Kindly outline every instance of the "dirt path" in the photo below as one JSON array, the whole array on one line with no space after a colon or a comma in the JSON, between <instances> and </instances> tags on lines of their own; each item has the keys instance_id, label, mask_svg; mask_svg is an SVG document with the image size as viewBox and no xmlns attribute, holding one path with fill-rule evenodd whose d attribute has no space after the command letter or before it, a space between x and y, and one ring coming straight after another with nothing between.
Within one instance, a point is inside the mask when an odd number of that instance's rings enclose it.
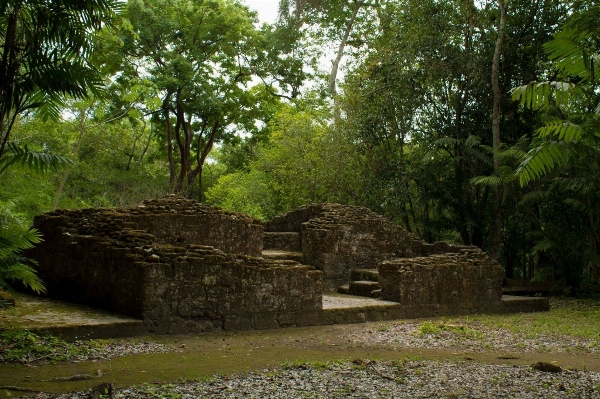
<instances>
[{"instance_id":1,"label":"dirt path","mask_svg":"<svg viewBox=\"0 0 600 399\"><path fill-rule=\"evenodd\" d=\"M600 353L580 354L488 351L480 352L457 349L406 348L394 345L377 345L359 344L347 337L365 334L375 329L393 325L393 322L353 325L324 326L241 333L223 333L194 336L156 336L136 338L134 340L147 340L172 345L176 350L170 353L152 354L119 357L114 359L52 365L28 366L13 364L0 364L0 386L14 386L52 392L64 392L84 389L106 381L122 386L148 383L152 384L177 381L182 379L196 380L217 374L233 374L253 370L278 367L285 363L363 359L396 360L406 358L419 358L437 360L456 360L497 364L532 364L539 361L554 362L564 368L583 369L591 371L600 371ZM75 380L68 378L76 375L88 375L94 378ZM0 397L4 394L0 389Z\"/></svg>"}]
</instances>

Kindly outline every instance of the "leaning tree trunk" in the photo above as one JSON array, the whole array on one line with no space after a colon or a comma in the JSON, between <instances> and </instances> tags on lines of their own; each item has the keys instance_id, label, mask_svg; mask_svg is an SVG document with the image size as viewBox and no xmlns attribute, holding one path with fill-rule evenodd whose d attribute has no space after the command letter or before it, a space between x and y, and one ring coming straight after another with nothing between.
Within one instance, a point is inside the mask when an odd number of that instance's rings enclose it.
<instances>
[{"instance_id":1,"label":"leaning tree trunk","mask_svg":"<svg viewBox=\"0 0 600 399\"><path fill-rule=\"evenodd\" d=\"M505 0L497 0L500 13L500 22L493 60L492 69L493 108L492 126L494 175L499 179L500 173L500 162L499 155L501 139L500 123L501 113L501 105L503 94L501 91L499 82L500 62L505 33L507 14L507 6ZM493 220L492 241L491 256L495 259L499 259L500 255L501 235L501 220L500 216L501 198L501 188L498 183L494 188L493 203Z\"/></svg>"},{"instance_id":2,"label":"leaning tree trunk","mask_svg":"<svg viewBox=\"0 0 600 399\"><path fill-rule=\"evenodd\" d=\"M334 115L336 123L339 121L340 115L339 102L337 98L336 81L340 63L344 53L344 50L358 13L362 5L362 2L356 0L352 16L346 26L345 32L341 42L340 43L336 57L332 64L332 69L330 74L329 89L330 95L332 96L334 103Z\"/></svg>"}]
</instances>

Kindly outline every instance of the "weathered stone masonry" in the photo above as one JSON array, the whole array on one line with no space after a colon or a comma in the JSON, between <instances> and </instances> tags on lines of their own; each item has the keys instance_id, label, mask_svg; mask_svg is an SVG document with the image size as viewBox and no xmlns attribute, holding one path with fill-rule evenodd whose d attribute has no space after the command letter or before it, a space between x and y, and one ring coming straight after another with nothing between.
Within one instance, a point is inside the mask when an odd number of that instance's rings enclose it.
<instances>
[{"instance_id":1,"label":"weathered stone masonry","mask_svg":"<svg viewBox=\"0 0 600 399\"><path fill-rule=\"evenodd\" d=\"M39 261L38 274L46 282L49 296L97 306L144 319L150 331L175 333L207 330L221 328L234 330L275 328L286 326L315 324L322 305L321 271L292 261L273 261L238 254L243 253L256 254L262 247L262 223L244 215L229 213L177 197L168 197L161 200L149 201L137 209L60 211L36 217L35 226L43 233L45 241L28 254Z\"/></svg>"},{"instance_id":2,"label":"weathered stone masonry","mask_svg":"<svg viewBox=\"0 0 600 399\"><path fill-rule=\"evenodd\" d=\"M371 281L353 281L371 294L370 284L379 286L381 299L398 303L390 308L373 311L372 319L395 317L417 317L484 312L502 312L519 310L519 301L507 303L501 299L502 271L500 265L476 247L455 246L442 243L427 244L395 224L365 208L332 204L309 205L275 218L267 224L263 235L263 223L246 215L228 212L175 196L170 196L159 200L146 201L142 206L129 209L94 209L52 212L35 218L34 226L42 232L45 241L25 255L38 260L39 275L47 285L49 296L100 307L143 319L149 331L165 333L195 332L216 329L237 330L260 329L323 324L361 320L365 310L323 311L322 292L346 283L352 274ZM536 303L529 308L540 309Z\"/></svg>"},{"instance_id":3,"label":"weathered stone masonry","mask_svg":"<svg viewBox=\"0 0 600 399\"><path fill-rule=\"evenodd\" d=\"M315 266L324 273L324 288L330 291L348 282L350 271L354 269L376 269L381 262L392 259L424 256L447 253L457 253L464 249L473 249L477 247L454 246L443 242L428 244L399 226L366 208L336 204L313 204L296 209L275 218L266 224L266 233L265 237L269 237L269 246L273 246L272 241L284 239L284 232L300 234L301 248L295 249L303 253L303 263Z\"/></svg>"},{"instance_id":4,"label":"weathered stone masonry","mask_svg":"<svg viewBox=\"0 0 600 399\"><path fill-rule=\"evenodd\" d=\"M381 216L365 208L335 204L311 204L277 217L266 224L265 243L274 248L293 247L290 243L300 241L302 245L294 250L302 253L303 263L311 265L324 272L323 285L325 290L346 289L352 294L369 296L376 292L381 299L401 303L404 317L425 317L451 314L506 311L502 306L502 269L499 263L489 257L477 247L452 245L443 242L427 243ZM364 281L352 281L344 288L352 276Z\"/></svg>"},{"instance_id":5,"label":"weathered stone masonry","mask_svg":"<svg viewBox=\"0 0 600 399\"><path fill-rule=\"evenodd\" d=\"M503 273L499 264L480 250L468 249L456 254L448 254L384 261L378 266L379 280L381 287L381 299L400 303L405 310L407 317L425 317L443 315L498 312L502 310L502 281Z\"/></svg>"}]
</instances>

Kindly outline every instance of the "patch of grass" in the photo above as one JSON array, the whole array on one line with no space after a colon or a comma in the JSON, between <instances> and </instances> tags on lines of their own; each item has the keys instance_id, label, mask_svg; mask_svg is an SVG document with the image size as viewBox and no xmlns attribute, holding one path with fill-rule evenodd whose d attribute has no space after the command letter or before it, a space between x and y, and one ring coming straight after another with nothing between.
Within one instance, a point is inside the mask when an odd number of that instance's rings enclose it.
<instances>
[{"instance_id":1,"label":"patch of grass","mask_svg":"<svg viewBox=\"0 0 600 399\"><path fill-rule=\"evenodd\" d=\"M445 332L455 335L462 338L469 339L481 340L484 338L484 334L480 331L463 324L453 324L445 322L437 322L425 321L419 325L418 330L419 335L424 336L438 336Z\"/></svg>"},{"instance_id":2,"label":"patch of grass","mask_svg":"<svg viewBox=\"0 0 600 399\"><path fill-rule=\"evenodd\" d=\"M591 340L590 346L594 347L600 345L600 323L589 322L600 319L600 299L596 298L579 299L565 298L551 299L551 310L547 312L501 315L481 315L459 318L454 322L469 324L478 323L491 328L501 328L528 338L536 339L546 335L578 337Z\"/></svg>"},{"instance_id":3,"label":"patch of grass","mask_svg":"<svg viewBox=\"0 0 600 399\"><path fill-rule=\"evenodd\" d=\"M164 384L166 385L154 386L150 385L146 385L142 390L145 395L150 398L171 399L182 399L182 394L174 392L175 385L169 384Z\"/></svg>"},{"instance_id":4,"label":"patch of grass","mask_svg":"<svg viewBox=\"0 0 600 399\"><path fill-rule=\"evenodd\" d=\"M338 360L330 360L328 361L313 361L309 362L301 361L286 361L281 365L284 370L295 369L305 369L328 370L332 369L334 365L344 363L344 361Z\"/></svg>"},{"instance_id":5,"label":"patch of grass","mask_svg":"<svg viewBox=\"0 0 600 399\"><path fill-rule=\"evenodd\" d=\"M73 343L69 343L56 337L51 335L41 336L29 331L17 328L13 328L6 330L0 330L0 362L18 362L26 364L40 362L49 362L51 363L71 360L78 356L88 354L100 347L104 344L98 341L90 341Z\"/></svg>"}]
</instances>

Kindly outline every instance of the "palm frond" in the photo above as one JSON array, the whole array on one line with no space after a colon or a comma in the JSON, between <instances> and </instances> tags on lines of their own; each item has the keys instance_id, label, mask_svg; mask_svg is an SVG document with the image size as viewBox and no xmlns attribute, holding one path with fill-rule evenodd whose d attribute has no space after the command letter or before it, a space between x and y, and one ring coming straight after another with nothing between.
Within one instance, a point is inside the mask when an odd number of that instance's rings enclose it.
<instances>
[{"instance_id":1,"label":"palm frond","mask_svg":"<svg viewBox=\"0 0 600 399\"><path fill-rule=\"evenodd\" d=\"M526 85L518 87L512 89L512 100L519 101L521 106L535 110L546 109L552 104L551 99L554 99L555 105L566 105L572 97L578 95L580 90L578 86L573 83L558 81L546 81L542 82L532 82Z\"/></svg>"},{"instance_id":2,"label":"palm frond","mask_svg":"<svg viewBox=\"0 0 600 399\"><path fill-rule=\"evenodd\" d=\"M465 141L465 145L468 147L475 147L480 145L482 140L481 137L474 135L469 135L469 136Z\"/></svg>"},{"instance_id":3,"label":"palm frond","mask_svg":"<svg viewBox=\"0 0 600 399\"><path fill-rule=\"evenodd\" d=\"M26 167L38 173L44 173L51 169L57 170L62 167L76 164L68 158L46 152L38 152L29 150L27 145L20 147L12 143L8 143L8 150L4 156L0 157L0 175L8 168L12 166Z\"/></svg>"},{"instance_id":4,"label":"palm frond","mask_svg":"<svg viewBox=\"0 0 600 399\"><path fill-rule=\"evenodd\" d=\"M582 135L582 130L581 126L568 121L556 120L547 123L544 127L538 129L537 134L540 137L547 137L552 136L558 139L566 142L577 141L581 139Z\"/></svg>"},{"instance_id":5,"label":"palm frond","mask_svg":"<svg viewBox=\"0 0 600 399\"><path fill-rule=\"evenodd\" d=\"M587 204L578 199L572 198L568 198L564 200L564 203L571 206L572 207L576 210L582 212L584 212L588 210L588 208Z\"/></svg>"},{"instance_id":6,"label":"palm frond","mask_svg":"<svg viewBox=\"0 0 600 399\"><path fill-rule=\"evenodd\" d=\"M482 151L478 148L472 147L466 147L465 149L465 153L474 159L486 165L491 166L493 165L493 158L487 153Z\"/></svg>"},{"instance_id":7,"label":"palm frond","mask_svg":"<svg viewBox=\"0 0 600 399\"><path fill-rule=\"evenodd\" d=\"M452 137L444 136L446 137L441 137L434 141L433 144L439 147L448 146L450 146L460 144L460 140L457 139Z\"/></svg>"},{"instance_id":8,"label":"palm frond","mask_svg":"<svg viewBox=\"0 0 600 399\"><path fill-rule=\"evenodd\" d=\"M548 191L538 190L534 190L524 194L519 202L519 205L536 204L542 203L543 202L547 199L548 195Z\"/></svg>"},{"instance_id":9,"label":"palm frond","mask_svg":"<svg viewBox=\"0 0 600 399\"><path fill-rule=\"evenodd\" d=\"M503 181L499 176L478 176L471 179L470 180L471 184L476 185L480 185L492 187L497 187L502 185Z\"/></svg>"},{"instance_id":10,"label":"palm frond","mask_svg":"<svg viewBox=\"0 0 600 399\"><path fill-rule=\"evenodd\" d=\"M0 204L0 289L10 289L9 282L19 282L39 293L45 291L45 287L32 267L36 262L23 256L21 252L32 247L41 241L41 236L39 232L32 228L23 227L10 211L10 203Z\"/></svg>"},{"instance_id":11,"label":"palm frond","mask_svg":"<svg viewBox=\"0 0 600 399\"><path fill-rule=\"evenodd\" d=\"M569 158L568 152L564 149L564 142L549 141L544 143L540 146L532 149L528 152L527 157L520 165L517 170L519 177L521 186L524 186L531 181L546 175L557 166L566 164Z\"/></svg>"},{"instance_id":12,"label":"palm frond","mask_svg":"<svg viewBox=\"0 0 600 399\"><path fill-rule=\"evenodd\" d=\"M590 68L593 68L590 57L586 55L585 46L585 41L592 35L588 32L575 30L567 30L559 32L554 35L554 39L544 45L545 49L549 54L549 58L555 62L555 66L570 76L579 77L587 81L590 77Z\"/></svg>"},{"instance_id":13,"label":"palm frond","mask_svg":"<svg viewBox=\"0 0 600 399\"><path fill-rule=\"evenodd\" d=\"M554 247L555 247L556 243L554 241L547 239L545 239L540 241L533 247L533 251L546 251Z\"/></svg>"},{"instance_id":14,"label":"palm frond","mask_svg":"<svg viewBox=\"0 0 600 399\"><path fill-rule=\"evenodd\" d=\"M526 156L527 153L525 151L515 148L509 148L509 149L502 151L498 154L499 158L504 161L508 161L512 160L520 162L523 161Z\"/></svg>"}]
</instances>

